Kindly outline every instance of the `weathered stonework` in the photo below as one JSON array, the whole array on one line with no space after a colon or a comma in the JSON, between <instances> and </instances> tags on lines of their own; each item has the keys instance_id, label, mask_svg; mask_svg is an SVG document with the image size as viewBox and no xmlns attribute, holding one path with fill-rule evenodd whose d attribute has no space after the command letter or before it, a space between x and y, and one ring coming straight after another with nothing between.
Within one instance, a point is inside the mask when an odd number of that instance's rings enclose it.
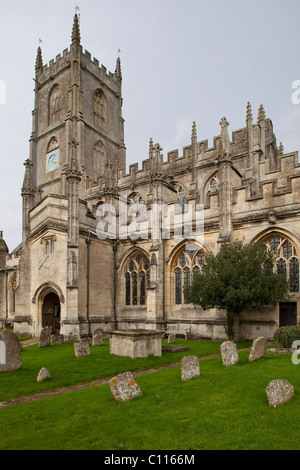
<instances>
[{"instance_id":1,"label":"weathered stonework","mask_svg":"<svg viewBox=\"0 0 300 470\"><path fill-rule=\"evenodd\" d=\"M266 344L266 338L262 337L259 337L254 340L250 351L249 360L251 362L256 360L257 359L261 358L264 354L264 352Z\"/></svg>"},{"instance_id":2,"label":"weathered stonework","mask_svg":"<svg viewBox=\"0 0 300 470\"><path fill-rule=\"evenodd\" d=\"M220 347L223 365L227 367L228 366L235 365L239 360L236 344L234 342L230 341L225 341L227 342L222 343Z\"/></svg>"},{"instance_id":3,"label":"weathered stonework","mask_svg":"<svg viewBox=\"0 0 300 470\"><path fill-rule=\"evenodd\" d=\"M78 357L85 356L89 356L90 354L90 348L89 343L87 340L83 339L84 340L80 340L80 342L75 342L74 344L74 348L75 356Z\"/></svg>"},{"instance_id":4,"label":"weathered stonework","mask_svg":"<svg viewBox=\"0 0 300 470\"><path fill-rule=\"evenodd\" d=\"M41 348L49 346L49 345L51 342L52 328L50 327L46 327L42 329L40 336L39 343L38 347Z\"/></svg>"},{"instance_id":5,"label":"weathered stonework","mask_svg":"<svg viewBox=\"0 0 300 470\"><path fill-rule=\"evenodd\" d=\"M181 380L184 381L188 381L196 377L200 376L200 372L199 359L197 356L186 356L181 359Z\"/></svg>"},{"instance_id":6,"label":"weathered stonework","mask_svg":"<svg viewBox=\"0 0 300 470\"><path fill-rule=\"evenodd\" d=\"M142 391L137 383L135 378L131 372L126 372L124 373L112 378L109 382L110 389L114 397L117 401L128 401L136 397L143 395Z\"/></svg>"},{"instance_id":7,"label":"weathered stonework","mask_svg":"<svg viewBox=\"0 0 300 470\"><path fill-rule=\"evenodd\" d=\"M127 173L124 131L121 59L117 58L115 72L110 72L82 46L77 15L74 16L70 46L48 63L43 63L42 50L38 48L35 67L35 84L29 157L24 164L24 179L22 189L23 214L22 241L10 254L1 234L0 243L0 323L12 322L16 333L40 336L43 324L51 324L53 334L64 334L65 338L78 339L99 328L105 331L141 329L161 330L175 324L188 329L188 338L226 340L226 313L218 309L204 310L186 303L183 290L185 279L191 279L193 272L203 273L205 257L209 252L216 254L224 242L245 239L246 244L260 240L277 249L277 260L294 283L290 301L294 324L300 323L299 263L300 187L300 167L297 151L285 153L282 144L277 143L272 122L261 105L255 120L250 102L245 107L245 122L236 130L230 130L230 124L224 115L219 121L220 131L209 147L208 140L198 140L196 123L191 123L191 132L184 148L163 152L159 144L150 139L148 155L144 155L142 164L131 164ZM239 338L250 341L261 335L271 340L275 331L284 320L284 304L239 314ZM107 204L116 215L116 237L97 237L97 227ZM149 222L155 219L155 205L173 210L179 221L171 228L160 222L156 237ZM190 206L192 215L190 233L178 232L183 218L180 209ZM199 227L195 215L199 206L203 207L204 227ZM7 305L6 300L6 274L7 278Z\"/></svg>"},{"instance_id":8,"label":"weathered stonework","mask_svg":"<svg viewBox=\"0 0 300 470\"><path fill-rule=\"evenodd\" d=\"M266 389L267 398L270 406L276 408L290 400L294 395L294 388L288 381L279 379L281 380L275 380L269 383L268 387Z\"/></svg>"},{"instance_id":9,"label":"weathered stonework","mask_svg":"<svg viewBox=\"0 0 300 470\"><path fill-rule=\"evenodd\" d=\"M15 334L8 330L4 330L0 335L0 372L4 372L16 370L22 368L22 355L20 342Z\"/></svg>"},{"instance_id":10,"label":"weathered stonework","mask_svg":"<svg viewBox=\"0 0 300 470\"><path fill-rule=\"evenodd\" d=\"M39 372L37 377L37 381L40 382L51 379L51 375L47 369L46 368L42 368Z\"/></svg>"},{"instance_id":11,"label":"weathered stonework","mask_svg":"<svg viewBox=\"0 0 300 470\"><path fill-rule=\"evenodd\" d=\"M110 334L110 354L115 354L121 356L128 356L132 358L145 358L151 355L158 356L162 356L162 344L161 340L165 331L143 330L133 330L131 331L112 331Z\"/></svg>"}]
</instances>

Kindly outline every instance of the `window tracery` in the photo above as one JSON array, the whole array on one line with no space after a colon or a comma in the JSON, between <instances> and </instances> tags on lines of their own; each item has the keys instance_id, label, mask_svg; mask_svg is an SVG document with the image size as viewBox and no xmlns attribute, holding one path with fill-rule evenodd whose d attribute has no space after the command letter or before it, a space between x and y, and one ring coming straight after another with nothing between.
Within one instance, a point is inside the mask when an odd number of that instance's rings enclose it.
<instances>
[{"instance_id":1,"label":"window tracery","mask_svg":"<svg viewBox=\"0 0 300 470\"><path fill-rule=\"evenodd\" d=\"M104 94L102 90L98 90L94 93L93 102L93 118L94 124L101 127L105 127L106 123L106 100Z\"/></svg>"},{"instance_id":2,"label":"window tracery","mask_svg":"<svg viewBox=\"0 0 300 470\"><path fill-rule=\"evenodd\" d=\"M196 247L194 248L185 248L179 252L175 260L174 270L175 278L175 304L180 305L189 303L184 296L184 288L186 285L190 285L192 279L194 275L204 275L205 254L203 250Z\"/></svg>"},{"instance_id":3,"label":"window tracery","mask_svg":"<svg viewBox=\"0 0 300 470\"><path fill-rule=\"evenodd\" d=\"M282 235L278 234L273 234L264 240L267 246L275 252L277 257L276 264L276 270L278 274L282 275L289 281L290 287L290 292L299 292L299 258L295 247L288 238Z\"/></svg>"},{"instance_id":4,"label":"window tracery","mask_svg":"<svg viewBox=\"0 0 300 470\"><path fill-rule=\"evenodd\" d=\"M144 254L140 252L135 252L127 261L125 267L125 273L124 277L125 281L125 305L146 305L147 292L147 288L150 284L150 263L148 257Z\"/></svg>"}]
</instances>

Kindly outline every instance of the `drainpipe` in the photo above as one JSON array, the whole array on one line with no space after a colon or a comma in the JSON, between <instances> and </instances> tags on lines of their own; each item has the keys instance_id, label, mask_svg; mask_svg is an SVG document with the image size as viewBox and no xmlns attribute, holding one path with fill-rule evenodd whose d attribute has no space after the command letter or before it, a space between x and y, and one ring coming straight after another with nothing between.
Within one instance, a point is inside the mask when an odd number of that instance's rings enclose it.
<instances>
[{"instance_id":1,"label":"drainpipe","mask_svg":"<svg viewBox=\"0 0 300 470\"><path fill-rule=\"evenodd\" d=\"M116 264L117 256L116 258L117 252L117 246L119 242L119 239L116 239L115 243L113 245L113 252L114 256L113 269L114 271L113 276L114 290L113 297L114 295L113 304L114 316L115 330L118 330L117 314L116 309L116 304L117 284L117 277L116 272L117 268Z\"/></svg>"},{"instance_id":2,"label":"drainpipe","mask_svg":"<svg viewBox=\"0 0 300 470\"><path fill-rule=\"evenodd\" d=\"M163 255L163 313L164 329L167 330L166 312L165 309L165 241L164 234L165 236L165 231L164 229L160 229L162 230L162 237Z\"/></svg>"},{"instance_id":3,"label":"drainpipe","mask_svg":"<svg viewBox=\"0 0 300 470\"><path fill-rule=\"evenodd\" d=\"M87 277L86 275L87 282L87 288L86 307L86 314L88 325L88 334L89 338L91 335L91 331L89 313L89 293L90 273L90 242L91 244L90 236L90 232L88 232L88 236L86 240L85 239L87 246Z\"/></svg>"}]
</instances>

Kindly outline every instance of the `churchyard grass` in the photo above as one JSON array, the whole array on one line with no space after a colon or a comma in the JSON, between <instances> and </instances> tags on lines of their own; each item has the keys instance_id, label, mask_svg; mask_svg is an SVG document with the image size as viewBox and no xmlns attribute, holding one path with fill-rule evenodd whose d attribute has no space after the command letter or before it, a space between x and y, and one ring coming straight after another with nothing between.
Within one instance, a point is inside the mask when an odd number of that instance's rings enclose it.
<instances>
[{"instance_id":1,"label":"churchyard grass","mask_svg":"<svg viewBox=\"0 0 300 470\"><path fill-rule=\"evenodd\" d=\"M73 343L50 345L44 348L38 348L38 345L29 346L22 349L22 369L0 374L0 402L24 395L39 393L44 391L90 381L116 375L123 372L147 369L178 362L187 354L202 357L220 352L220 342L202 341L192 341L176 340L175 346L189 346L189 351L170 353L163 353L162 357L151 356L144 359L134 359L109 354L109 341L105 340L103 346L90 347L91 355L84 357L75 357ZM52 376L51 380L37 383L36 378L42 366L47 368ZM236 343L241 347L247 347L252 343ZM163 339L163 344L167 345L167 340Z\"/></svg>"},{"instance_id":2,"label":"churchyard grass","mask_svg":"<svg viewBox=\"0 0 300 470\"><path fill-rule=\"evenodd\" d=\"M0 409L0 449L84 449L131 450L270 449L300 449L298 418L300 414L300 401L299 397L300 383L299 365L292 364L291 355L274 356L266 354L255 362L248 362L249 351L239 351L239 364L225 368L220 357L200 361L200 376L187 382L181 381L180 367L171 368L136 377L144 395L129 402L116 402L107 385L48 398L25 404ZM51 371L53 375L67 371L71 363L66 344L38 350L34 347L25 348L24 367L33 367L36 373L41 365L36 357L41 353L44 360L50 353L57 357L52 366L61 356L57 351L64 349L65 363ZM288 380L295 387L295 394L292 400L276 409L268 405L265 389L270 381L279 378ZM131 365L127 358L115 358L111 356L111 366L103 364L104 375L111 375L112 371ZM81 382L96 372L89 373L82 371L92 368L91 362L81 363L82 376L77 372ZM204 355L219 352L217 343L204 342L203 346L206 351ZM199 343L198 356L202 342L188 341L189 350L180 355L195 354L197 347L194 343ZM89 357L77 358L97 361L98 376L102 373L101 362L93 354ZM148 358L150 366L164 358ZM1 374L1 390L3 377L13 373ZM136 359L136 369L142 368ZM18 384L22 387L22 379L20 375ZM168 353L172 359L177 353ZM35 372L31 377L36 378Z\"/></svg>"}]
</instances>

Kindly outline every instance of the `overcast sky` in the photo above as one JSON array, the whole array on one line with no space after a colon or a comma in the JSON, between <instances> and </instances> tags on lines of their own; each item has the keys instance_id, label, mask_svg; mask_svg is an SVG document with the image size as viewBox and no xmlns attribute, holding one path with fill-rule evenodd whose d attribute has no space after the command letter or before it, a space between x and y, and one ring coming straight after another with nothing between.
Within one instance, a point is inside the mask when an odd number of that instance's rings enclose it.
<instances>
[{"instance_id":1,"label":"overcast sky","mask_svg":"<svg viewBox=\"0 0 300 470\"><path fill-rule=\"evenodd\" d=\"M0 226L11 252L21 241L22 203L20 194L24 172L23 162L28 158L32 119L35 57L40 38L44 65L70 45L75 5L80 7L81 45L110 70L114 72L118 49L121 48L125 129L125 142L127 149L127 165L147 159L150 138L162 146L165 159L168 152L177 148L182 155L182 147L190 143L192 124L196 120L198 140L208 140L209 146L213 145L213 137L220 134L219 119L225 115L230 124L229 132L245 126L247 100L251 102L255 121L260 103L264 105L267 117L272 120L278 144L283 141L285 153L300 150L300 104L292 103L292 83L300 78L300 28L300 0L111 0L107 1L93 0L53 0L49 2L41 0L0 0L0 129L1 134L0 213ZM1 92L5 84L5 105Z\"/></svg>"}]
</instances>

